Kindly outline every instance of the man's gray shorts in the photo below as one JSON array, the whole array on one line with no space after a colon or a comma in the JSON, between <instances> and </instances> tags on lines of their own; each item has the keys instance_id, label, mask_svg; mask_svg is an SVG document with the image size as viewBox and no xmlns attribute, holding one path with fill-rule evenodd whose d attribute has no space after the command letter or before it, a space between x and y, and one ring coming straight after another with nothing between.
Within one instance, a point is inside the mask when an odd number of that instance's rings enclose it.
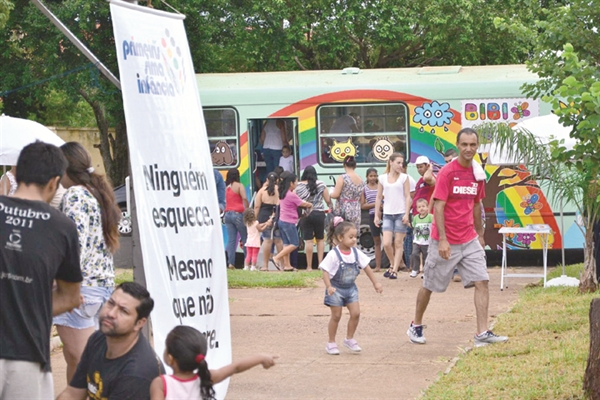
<instances>
[{"instance_id":1,"label":"man's gray shorts","mask_svg":"<svg viewBox=\"0 0 600 400\"><path fill-rule=\"evenodd\" d=\"M427 260L424 265L423 280L423 287L431 291L440 293L446 290L452 278L454 269L457 268L463 284L465 288L472 286L474 282L481 281L489 281L489 276L487 272L485 253L477 238L464 244L450 245L451 253L449 260L443 259L439 254L439 242L430 238Z\"/></svg>"},{"instance_id":2,"label":"man's gray shorts","mask_svg":"<svg viewBox=\"0 0 600 400\"><path fill-rule=\"evenodd\" d=\"M39 363L26 361L0 359L0 400L27 399L43 399L54 400L54 389L52 373L43 371Z\"/></svg>"}]
</instances>

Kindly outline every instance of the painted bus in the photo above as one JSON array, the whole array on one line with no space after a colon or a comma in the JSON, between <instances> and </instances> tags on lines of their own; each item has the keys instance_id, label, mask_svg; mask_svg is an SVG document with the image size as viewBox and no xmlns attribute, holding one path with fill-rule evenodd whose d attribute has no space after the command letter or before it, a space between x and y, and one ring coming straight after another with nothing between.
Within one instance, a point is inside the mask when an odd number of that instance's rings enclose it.
<instances>
[{"instance_id":1,"label":"painted bus","mask_svg":"<svg viewBox=\"0 0 600 400\"><path fill-rule=\"evenodd\" d=\"M283 120L294 159L295 171L299 172L309 165L316 167L320 180L331 186L343 171L342 162L346 155L355 155L359 175L364 176L367 168L376 167L382 174L387 158L394 151L404 152L409 162L408 173L416 179L420 178L413 163L419 155L427 156L437 169L444 165L443 152L455 147L456 135L460 128L474 126L482 122L503 122L513 125L526 119L549 114L552 110L549 104L525 96L520 89L524 83L534 83L538 78L522 65L498 66L453 66L367 70L355 68L340 70L252 73L196 74L210 144L213 163L224 175L229 168L238 168L250 200L267 174L260 141L261 130L269 120ZM504 226L525 226L531 224L548 224L553 232L548 243L551 250L582 248L583 237L577 225L573 206L563 208L564 221L560 223L560 204L554 204L544 187L523 165L494 165L487 161L487 153L480 153L478 159L484 167L487 177L484 205L486 217L485 248L498 255L502 245L502 236L497 230ZM519 234L506 238L509 249L540 250L543 246L535 235ZM373 243L366 220L359 233L359 247L368 254L373 253ZM338 121L352 116L356 125L352 128L340 129Z\"/></svg>"}]
</instances>

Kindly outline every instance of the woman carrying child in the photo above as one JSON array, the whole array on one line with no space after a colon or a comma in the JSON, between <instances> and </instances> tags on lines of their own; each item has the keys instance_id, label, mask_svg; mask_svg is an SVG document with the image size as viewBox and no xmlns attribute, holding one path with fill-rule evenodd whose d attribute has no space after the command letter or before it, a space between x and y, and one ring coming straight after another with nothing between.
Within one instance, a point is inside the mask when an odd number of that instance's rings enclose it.
<instances>
[{"instance_id":1,"label":"woman carrying child","mask_svg":"<svg viewBox=\"0 0 600 400\"><path fill-rule=\"evenodd\" d=\"M377 281L373 272L368 266L370 261L369 257L356 248L357 238L357 230L354 223L344 221L341 217L335 216L329 228L328 237L338 244L327 255L319 267L323 272L323 279L326 287L324 304L330 307L331 315L328 326L329 341L326 346L327 353L331 355L339 355L339 350L335 339L342 312L343 307L347 307L351 316L348 322L346 338L343 343L351 352L360 352L361 349L354 337L360 317L360 311L358 291L355 281L362 268L371 281L377 293L382 293L383 288L381 283Z\"/></svg>"},{"instance_id":2,"label":"woman carrying child","mask_svg":"<svg viewBox=\"0 0 600 400\"><path fill-rule=\"evenodd\" d=\"M244 223L247 231L247 239L245 245L246 251L246 255L244 269L245 270L257 271L256 265L257 265L258 254L260 249L260 232L262 232L268 227L272 225L272 216L265 222L259 223L256 217L254 210L249 208L244 211L243 216Z\"/></svg>"},{"instance_id":3,"label":"woman carrying child","mask_svg":"<svg viewBox=\"0 0 600 400\"><path fill-rule=\"evenodd\" d=\"M382 255L381 248L381 227L374 224L375 210L375 206L378 188L378 171L374 168L369 168L366 173L366 177L367 181L365 185L364 190L361 196L361 210L369 210L369 222L370 232L372 236L374 245L376 266L374 272L380 272Z\"/></svg>"},{"instance_id":4,"label":"woman carrying child","mask_svg":"<svg viewBox=\"0 0 600 400\"><path fill-rule=\"evenodd\" d=\"M377 226L382 226L384 249L391 264L389 269L384 273L384 277L391 279L397 279L397 272L402 261L403 255L403 244L409 222L409 213L411 208L412 202L410 195L410 183L407 175L401 172L403 167L404 156L400 153L393 153L389 158L385 173L379 177L378 191L376 201L374 223ZM384 198L383 209L383 218L381 215L381 205Z\"/></svg>"},{"instance_id":5,"label":"woman carrying child","mask_svg":"<svg viewBox=\"0 0 600 400\"><path fill-rule=\"evenodd\" d=\"M267 176L266 182L257 193L254 202L254 210L259 223L264 223L276 214L276 209L279 203L278 188L279 175L275 172L270 172ZM271 257L271 252L274 242L278 252L283 248L281 238L279 231L273 223L262 231L263 249L264 262L261 271L268 271L268 263Z\"/></svg>"},{"instance_id":6,"label":"woman carrying child","mask_svg":"<svg viewBox=\"0 0 600 400\"><path fill-rule=\"evenodd\" d=\"M280 209L280 214L277 222L284 246L282 250L272 259L276 267L285 271L296 271L291 265L289 256L299 245L299 238L296 225L298 222L298 207L311 208L312 204L301 199L294 191L297 185L297 176L293 173L285 171L281 174L279 187Z\"/></svg>"},{"instance_id":7,"label":"woman carrying child","mask_svg":"<svg viewBox=\"0 0 600 400\"><path fill-rule=\"evenodd\" d=\"M262 365L266 369L275 365L276 356L259 355L248 357L215 370L209 370L206 359L207 349L207 342L205 336L194 328L187 326L176 326L168 335L166 339L166 346L163 358L166 364L173 369L173 375L161 375L153 380L150 387L150 400L168 400L172 399L201 400L215 399L215 392L212 386L235 374L243 372L258 365Z\"/></svg>"}]
</instances>

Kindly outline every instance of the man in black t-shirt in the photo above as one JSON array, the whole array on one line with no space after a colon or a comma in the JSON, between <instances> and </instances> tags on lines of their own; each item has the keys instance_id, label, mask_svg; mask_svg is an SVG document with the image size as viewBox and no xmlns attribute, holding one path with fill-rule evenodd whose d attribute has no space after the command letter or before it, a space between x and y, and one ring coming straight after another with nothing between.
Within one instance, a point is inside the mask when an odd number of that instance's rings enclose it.
<instances>
[{"instance_id":1,"label":"man in black t-shirt","mask_svg":"<svg viewBox=\"0 0 600 400\"><path fill-rule=\"evenodd\" d=\"M0 399L50 399L54 397L52 375L50 371L50 352L49 345L52 316L71 310L80 305L80 283L82 279L79 257L79 243L75 224L67 217L48 204L53 198L68 163L58 147L37 141L23 149L17 163L17 190L12 197L0 196L0 304L2 308L0 315ZM53 281L57 282L53 290Z\"/></svg>"},{"instance_id":2,"label":"man in black t-shirt","mask_svg":"<svg viewBox=\"0 0 600 400\"><path fill-rule=\"evenodd\" d=\"M91 336L86 346L74 376L67 388L58 396L57 400L82 400L88 398L93 400L108 399L149 399L151 380L164 373L164 367L145 337L140 333L145 324L154 304L147 290L137 283L127 282L118 286L102 308L99 315L100 329Z\"/></svg>"}]
</instances>

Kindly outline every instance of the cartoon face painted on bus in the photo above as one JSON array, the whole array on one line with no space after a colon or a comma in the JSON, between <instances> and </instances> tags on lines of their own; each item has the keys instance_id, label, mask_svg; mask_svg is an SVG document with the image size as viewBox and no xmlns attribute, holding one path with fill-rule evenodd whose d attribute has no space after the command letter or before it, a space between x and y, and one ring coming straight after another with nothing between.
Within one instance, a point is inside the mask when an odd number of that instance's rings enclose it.
<instances>
[{"instance_id":1,"label":"cartoon face painted on bus","mask_svg":"<svg viewBox=\"0 0 600 400\"><path fill-rule=\"evenodd\" d=\"M378 160L383 161L387 161L390 156L394 151L393 145L389 139L386 137L384 138L380 138L373 144L372 149L372 153L374 157Z\"/></svg>"},{"instance_id":2,"label":"cartoon face painted on bus","mask_svg":"<svg viewBox=\"0 0 600 400\"><path fill-rule=\"evenodd\" d=\"M232 151L227 142L223 141L218 141L215 145L215 147L211 155L213 165L217 166L226 165L232 165L236 162Z\"/></svg>"},{"instance_id":3,"label":"cartoon face painted on bus","mask_svg":"<svg viewBox=\"0 0 600 400\"><path fill-rule=\"evenodd\" d=\"M333 142L335 143L331 146L330 153L331 157L336 161L340 162L344 161L345 157L350 156L356 156L356 147L352 142L352 138L348 138L346 142L339 142L334 139Z\"/></svg>"}]
</instances>

